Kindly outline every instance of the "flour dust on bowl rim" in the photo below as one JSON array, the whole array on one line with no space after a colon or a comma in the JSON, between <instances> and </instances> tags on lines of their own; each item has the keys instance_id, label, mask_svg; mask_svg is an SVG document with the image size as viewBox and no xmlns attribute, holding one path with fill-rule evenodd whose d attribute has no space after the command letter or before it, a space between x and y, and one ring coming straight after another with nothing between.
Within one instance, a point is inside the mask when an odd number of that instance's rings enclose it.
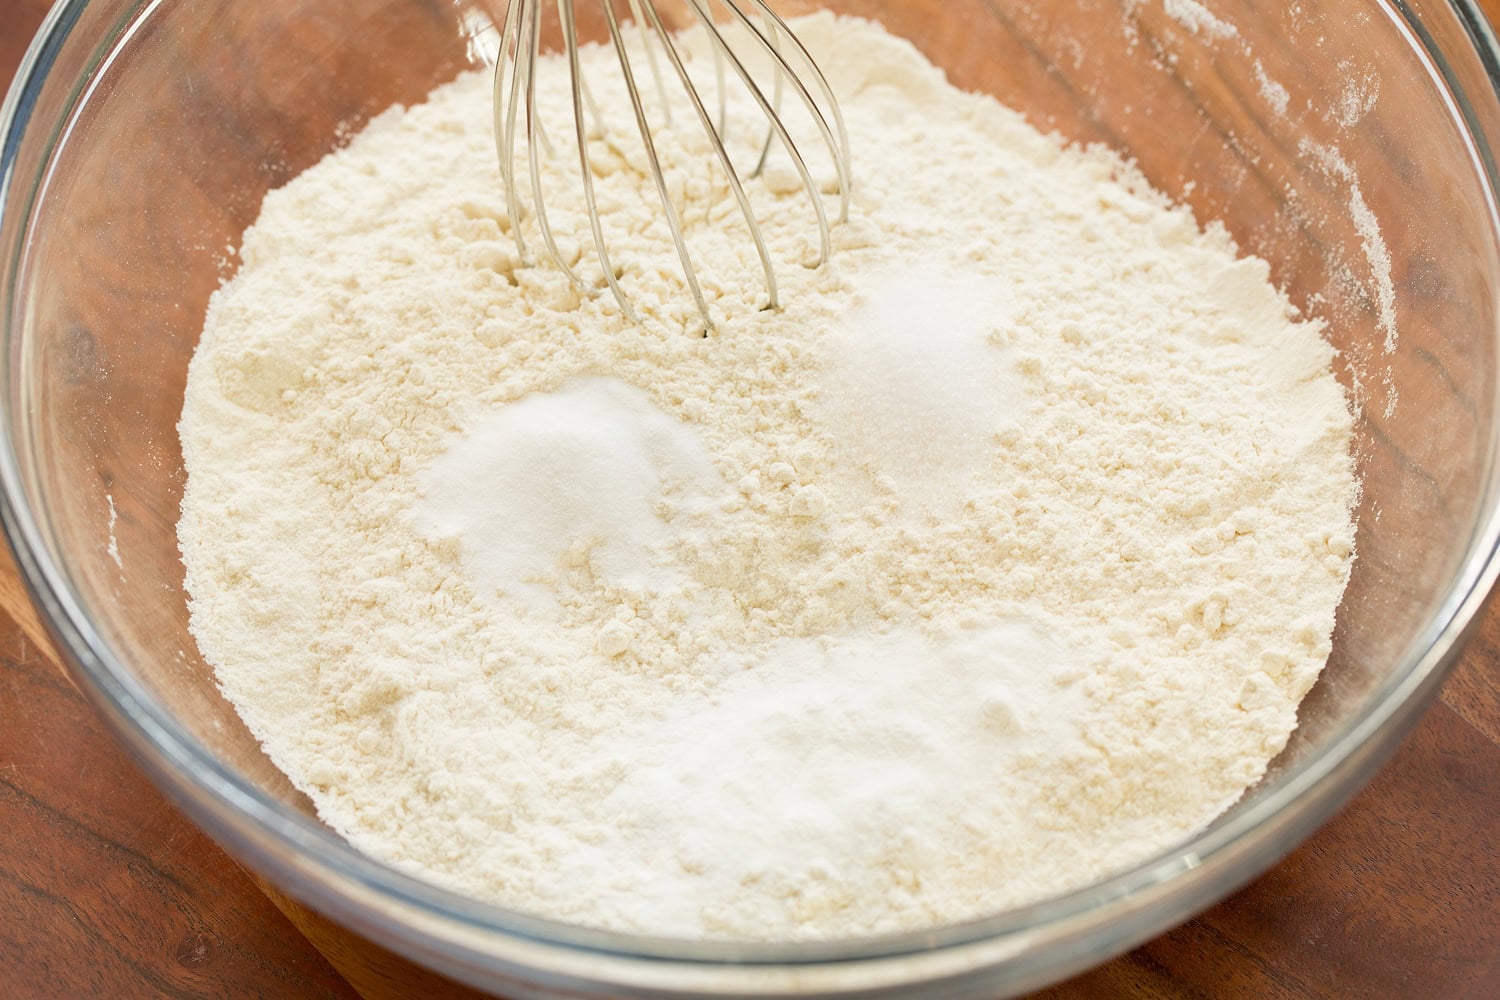
<instances>
[{"instance_id":1,"label":"flour dust on bowl rim","mask_svg":"<svg viewBox=\"0 0 1500 1000\"><path fill-rule=\"evenodd\" d=\"M1386 5L1352 26L1328 3L1266 13L1245 2L1208 5L1213 20L1177 19L1173 4L1121 4L1079 24L1066 4L1019 3L997 15L975 3L878 5L887 29L909 38L959 86L989 93L1074 142L1102 141L1135 161L1153 186L1227 228L1241 250L1272 262L1272 279L1301 310L1327 322L1341 381L1361 403L1355 449L1363 484L1354 575L1342 606L1330 665L1302 708L1299 729L1266 778L1204 832L1123 874L1037 905L919 934L793 946L701 943L597 932L508 912L444 892L363 857L313 819L310 804L268 761L219 692L189 633L175 531L184 475L176 431L186 371L210 295L237 266L234 249L265 197L394 103L411 103L485 57L482 6L376 0L180 5L98 1L56 5L6 98L0 168L5 337L4 519L21 568L75 677L155 779L229 850L282 890L389 948L458 979L503 993L848 994L923 989L956 996L1023 991L1108 957L1191 915L1261 871L1312 831L1374 771L1434 693L1494 578L1496 302L1500 273L1491 143L1500 122L1494 38L1472 4ZM837 3L840 12L874 15L877 4ZM1371 218L1385 254L1371 253Z\"/></svg>"}]
</instances>

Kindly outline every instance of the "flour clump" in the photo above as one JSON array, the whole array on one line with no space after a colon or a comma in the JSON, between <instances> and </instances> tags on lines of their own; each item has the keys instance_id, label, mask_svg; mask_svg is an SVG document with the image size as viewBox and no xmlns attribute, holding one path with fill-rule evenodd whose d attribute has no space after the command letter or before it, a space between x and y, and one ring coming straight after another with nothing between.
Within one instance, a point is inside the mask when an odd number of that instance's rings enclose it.
<instances>
[{"instance_id":1,"label":"flour clump","mask_svg":"<svg viewBox=\"0 0 1500 1000\"><path fill-rule=\"evenodd\" d=\"M541 157L554 227L586 286L516 257L491 140L488 78L464 74L417 106L386 112L343 148L267 197L242 246L242 268L214 297L189 375L180 430L188 475L179 529L194 636L228 697L274 761L351 844L402 870L506 907L592 926L693 938L805 941L920 929L1035 901L1122 870L1200 829L1239 797L1284 745L1323 662L1353 555L1351 419L1319 322L1300 318L1269 282L1269 267L1152 190L1134 168L1103 148L1069 149L990 99L956 91L913 48L870 23L818 15L795 25L840 97L856 158L852 210L828 266L803 268L817 237L784 155L746 185L782 278L781 309L765 310L755 249L731 219L701 209L682 213L717 329L702 340L649 176L630 155L598 156L595 182L620 281L643 320L624 317L590 256L575 160ZM723 200L700 175L702 127L688 119L658 130L665 174L683 199ZM584 49L599 103L611 108L608 50ZM565 73L536 94L543 115L571 115ZM703 37L686 37L689 64L712 72ZM744 127L729 134L753 162L761 134ZM740 94L728 113L759 116Z\"/></svg>"}]
</instances>

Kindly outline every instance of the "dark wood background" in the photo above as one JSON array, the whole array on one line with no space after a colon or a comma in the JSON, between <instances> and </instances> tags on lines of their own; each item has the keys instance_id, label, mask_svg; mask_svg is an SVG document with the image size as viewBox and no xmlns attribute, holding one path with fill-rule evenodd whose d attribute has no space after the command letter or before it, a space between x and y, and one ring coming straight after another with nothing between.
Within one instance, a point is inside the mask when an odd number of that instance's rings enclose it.
<instances>
[{"instance_id":1,"label":"dark wood background","mask_svg":"<svg viewBox=\"0 0 1500 1000\"><path fill-rule=\"evenodd\" d=\"M442 983L321 920L250 878L166 802L127 759L62 672L5 555L0 552L0 995L8 997L387 997L444 994ZM1210 911L1132 953L1047 993L1050 998L1343 997L1500 998L1500 619L1500 607L1490 612L1442 696L1393 760L1338 818L1266 876ZM0 0L0 87L7 83L50 0ZM1500 0L1485 0L1492 18L1500 13Z\"/></svg>"}]
</instances>

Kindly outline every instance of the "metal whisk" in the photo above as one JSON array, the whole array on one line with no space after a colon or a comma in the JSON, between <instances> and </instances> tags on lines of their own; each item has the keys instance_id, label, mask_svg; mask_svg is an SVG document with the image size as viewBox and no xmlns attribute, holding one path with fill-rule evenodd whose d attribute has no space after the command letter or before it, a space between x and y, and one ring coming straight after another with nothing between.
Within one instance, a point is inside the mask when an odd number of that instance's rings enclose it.
<instances>
[{"instance_id":1,"label":"metal whisk","mask_svg":"<svg viewBox=\"0 0 1500 1000\"><path fill-rule=\"evenodd\" d=\"M789 89L805 108L825 144L836 170L840 223L848 218L850 175L847 132L834 93L808 51L779 16L763 0L718 0L738 43L714 17L714 0L685 0L685 5L709 37L718 89L718 116L712 116L690 75L677 42L652 0L628 0L629 19L639 37L665 120L670 123L674 91L708 133L714 155L753 239L762 267L770 309L780 307L775 268L739 172L726 146L726 63L767 120L759 157L748 177L762 173L775 142L784 148L812 205L820 237L819 267L831 254L831 231L821 191L781 115L782 90ZM586 284L560 251L548 220L540 173L540 157L557 154L538 118L536 106L542 0L511 0L504 19L494 78L495 139L511 227L522 263L533 262L522 233L523 206L516 187L517 132L524 128L531 203L541 238L552 261L582 290ZM605 126L581 68L575 0L556 0L572 94L573 122L585 201L596 255L606 282L627 317L637 319L612 265L594 189L585 108L599 130ZM633 113L635 125L682 268L707 333L714 323L685 239L679 210L669 193L632 57L613 0L599 0ZM770 81L757 80L746 62L768 62ZM661 53L678 86L670 87L657 53Z\"/></svg>"}]
</instances>

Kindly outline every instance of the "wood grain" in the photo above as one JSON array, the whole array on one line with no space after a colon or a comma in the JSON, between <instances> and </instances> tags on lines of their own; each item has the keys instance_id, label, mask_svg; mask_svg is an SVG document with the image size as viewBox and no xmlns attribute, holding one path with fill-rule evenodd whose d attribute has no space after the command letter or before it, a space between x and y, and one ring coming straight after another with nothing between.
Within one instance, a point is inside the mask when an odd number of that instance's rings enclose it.
<instances>
[{"instance_id":1,"label":"wood grain","mask_svg":"<svg viewBox=\"0 0 1500 1000\"><path fill-rule=\"evenodd\" d=\"M7 558L0 560L0 992L7 997L107 996L334 997L466 996L463 991L346 932L249 877L173 809L130 763L62 672ZM1391 762L1343 814L1270 873L1230 899L1131 954L1042 994L1049 999L1227 997L1500 997L1500 611L1490 611L1438 703ZM0 81L8 78L47 0L0 0ZM1487 0L1487 12L1500 14L1500 0Z\"/></svg>"},{"instance_id":2,"label":"wood grain","mask_svg":"<svg viewBox=\"0 0 1500 1000\"><path fill-rule=\"evenodd\" d=\"M38 646L16 620L29 616L26 607L14 604L15 573L7 557L0 566L6 612L0 620L0 995L11 997L153 996L179 998L297 996L349 999L353 991L231 861L161 797L127 760L44 646Z\"/></svg>"}]
</instances>

